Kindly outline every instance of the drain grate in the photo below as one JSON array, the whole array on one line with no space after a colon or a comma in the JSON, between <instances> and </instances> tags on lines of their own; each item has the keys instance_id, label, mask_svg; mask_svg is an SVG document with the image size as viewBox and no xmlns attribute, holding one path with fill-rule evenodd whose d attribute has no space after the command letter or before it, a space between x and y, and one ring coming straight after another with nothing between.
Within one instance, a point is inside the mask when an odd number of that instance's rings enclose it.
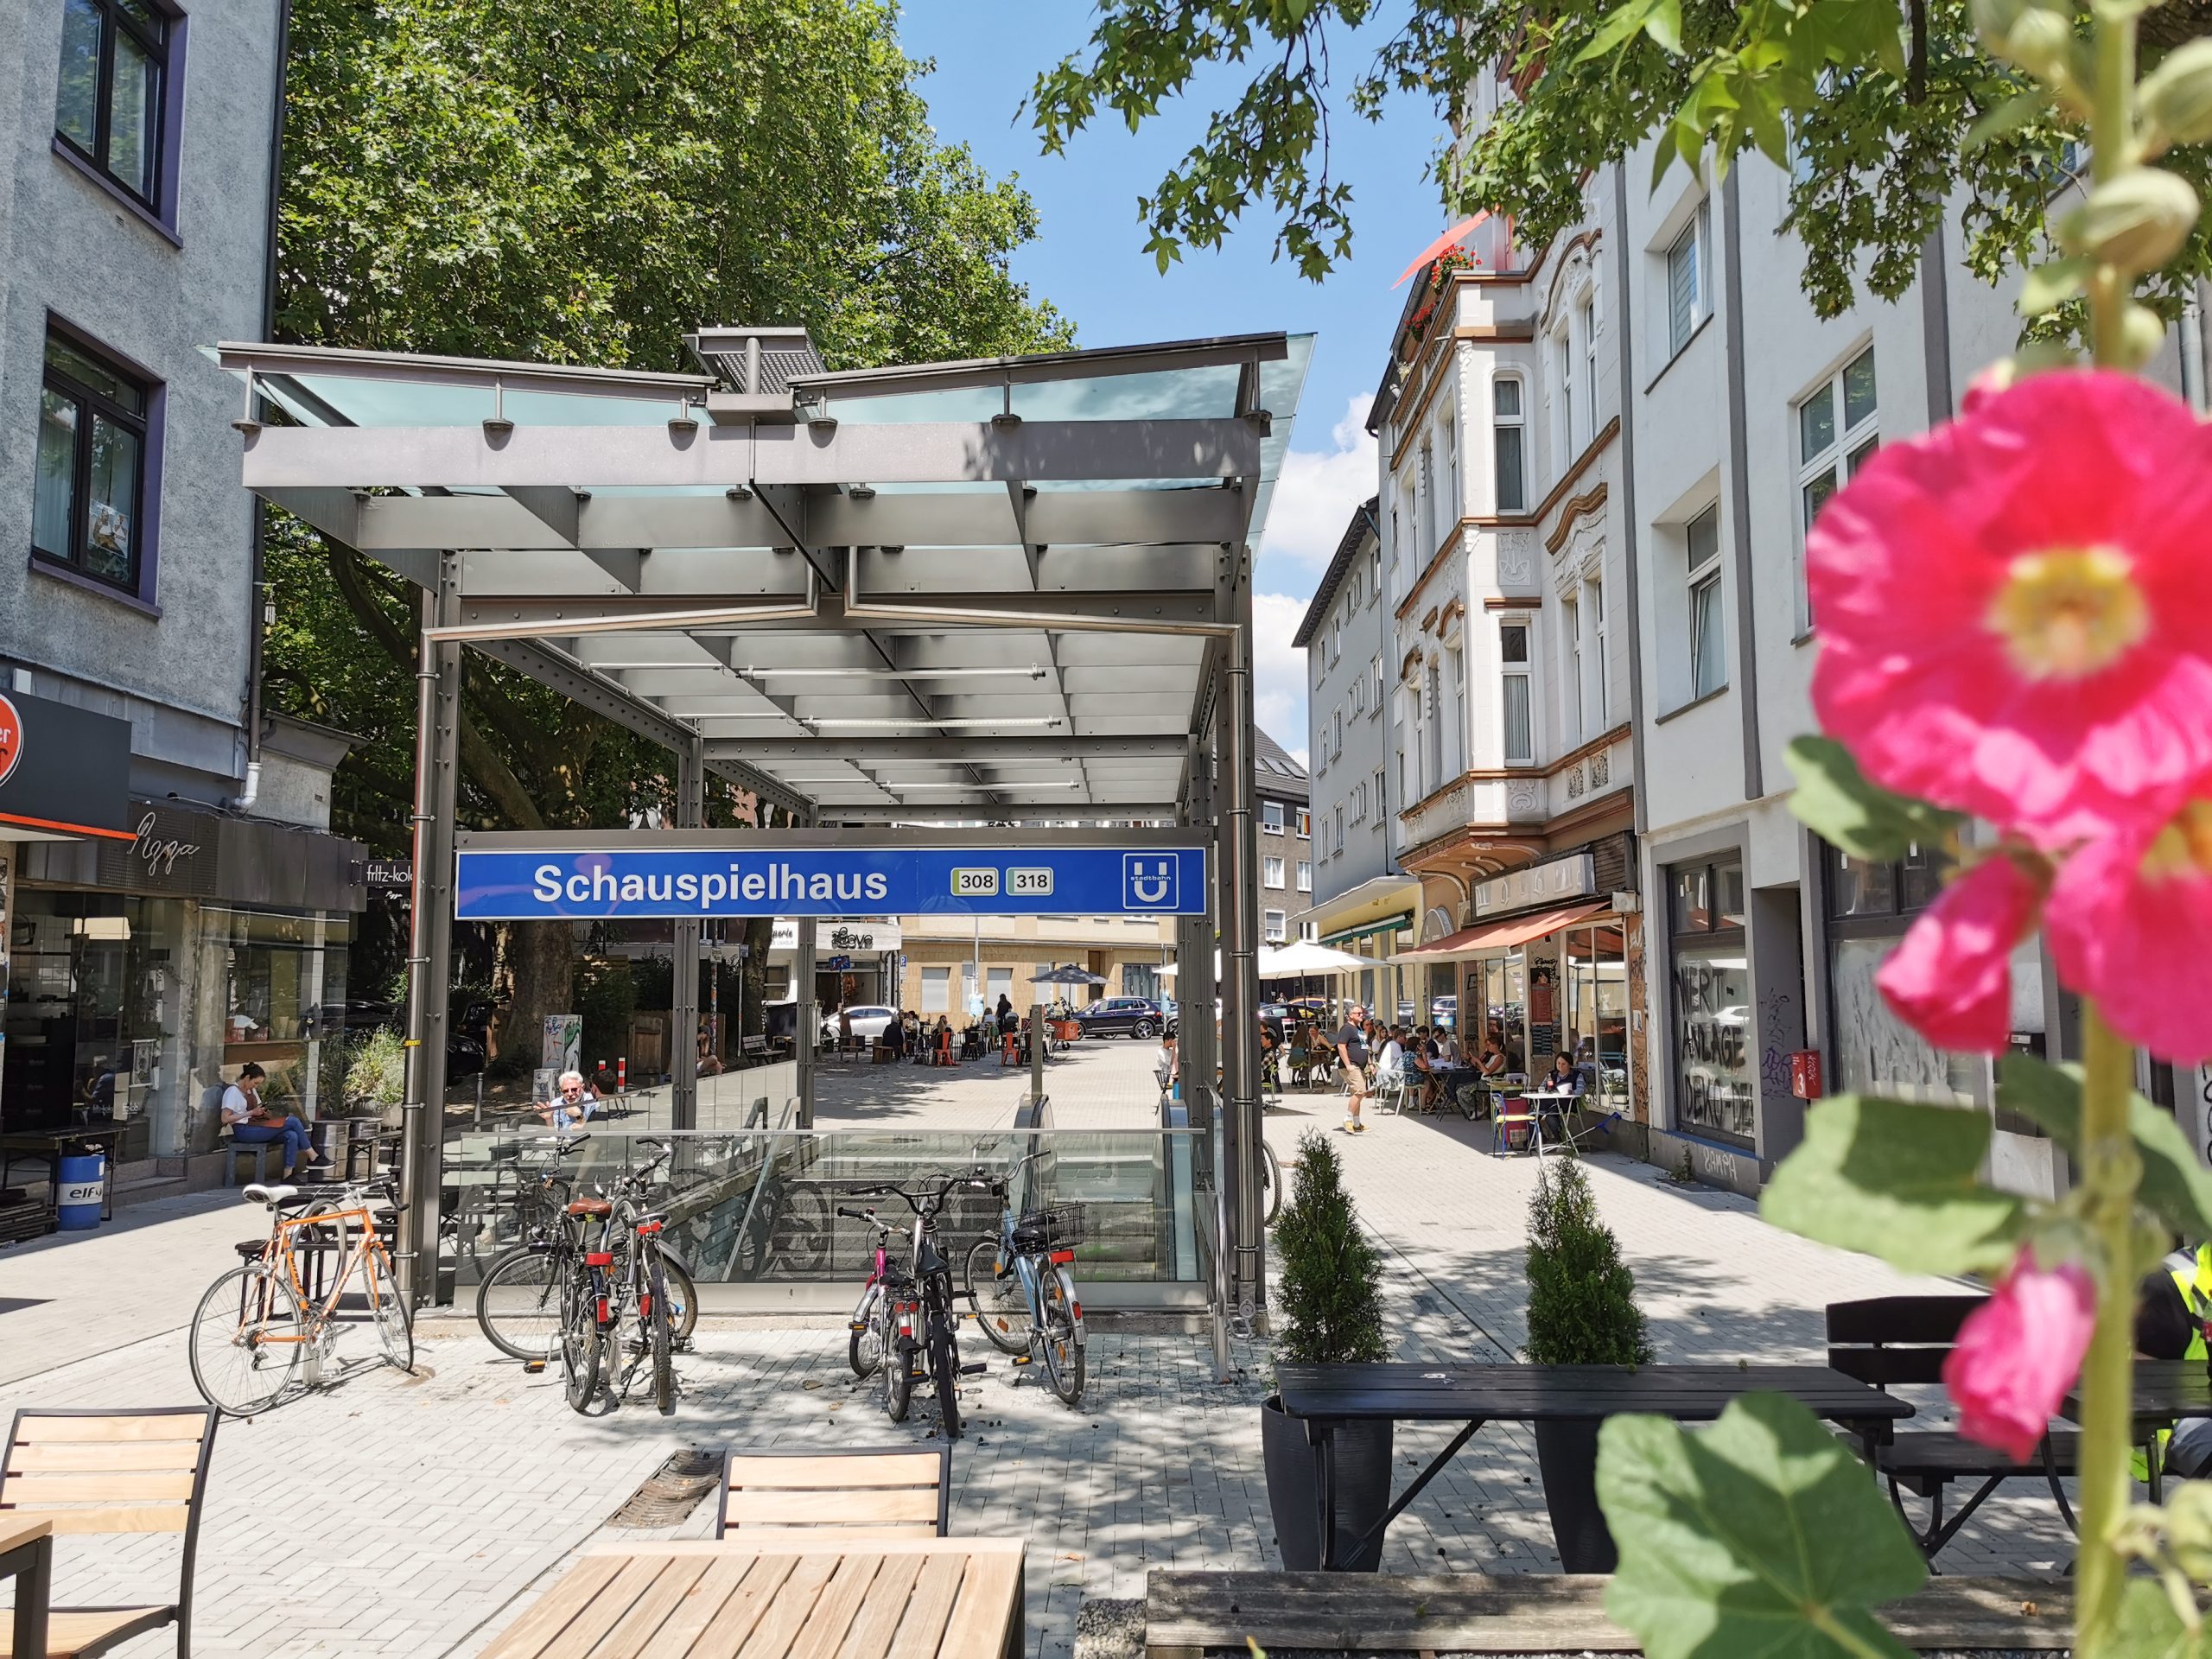
<instances>
[{"instance_id":1,"label":"drain grate","mask_svg":"<svg viewBox=\"0 0 2212 1659\"><path fill-rule=\"evenodd\" d=\"M716 1489L723 1466L718 1452L691 1447L671 1455L608 1519L607 1524L616 1528L652 1529L677 1525L688 1516L702 1497Z\"/></svg>"}]
</instances>

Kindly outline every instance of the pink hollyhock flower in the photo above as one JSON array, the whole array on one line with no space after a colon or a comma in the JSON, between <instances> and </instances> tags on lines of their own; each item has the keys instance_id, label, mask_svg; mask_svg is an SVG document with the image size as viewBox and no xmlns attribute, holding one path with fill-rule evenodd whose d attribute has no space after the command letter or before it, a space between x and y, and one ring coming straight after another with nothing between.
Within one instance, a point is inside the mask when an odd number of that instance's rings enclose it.
<instances>
[{"instance_id":1,"label":"pink hollyhock flower","mask_svg":"<svg viewBox=\"0 0 2212 1659\"><path fill-rule=\"evenodd\" d=\"M2192 1064L2212 1057L2212 776L2206 777L2175 816L2143 831L2107 836L2085 844L2065 861L2052 889L2045 922L2046 936L2061 976L2070 988L2095 1001L2100 1014L2120 1035L2171 1061Z\"/></svg>"},{"instance_id":2,"label":"pink hollyhock flower","mask_svg":"<svg viewBox=\"0 0 2212 1659\"><path fill-rule=\"evenodd\" d=\"M2023 1250L1988 1299L1963 1321L1942 1373L1946 1388L1960 1411L1961 1434L2023 1463L2030 1459L2078 1373L2094 1323L2094 1287L2089 1274L2076 1262L2046 1270L2037 1264L2031 1251Z\"/></svg>"},{"instance_id":3,"label":"pink hollyhock flower","mask_svg":"<svg viewBox=\"0 0 2212 1659\"><path fill-rule=\"evenodd\" d=\"M1812 690L1821 727L1847 745L1868 775L1888 788L1980 816L2053 849L2115 825L2164 818L2212 755L2212 562L2202 556L2203 525L2212 516L2212 442L2182 403L2134 377L2108 372L2049 372L1975 397L1971 414L1919 438L1885 445L1823 509L1808 539L1808 584L1821 643Z\"/></svg>"},{"instance_id":4,"label":"pink hollyhock flower","mask_svg":"<svg viewBox=\"0 0 2212 1659\"><path fill-rule=\"evenodd\" d=\"M1964 1052L1997 1053L2005 1048L2012 1024L2009 963L2012 950L2032 930L2042 894L2040 885L2012 858L1999 854L1983 860L1947 887L1934 905L1918 918L1876 974L1876 983L1896 1014L1937 1048Z\"/></svg>"}]
</instances>

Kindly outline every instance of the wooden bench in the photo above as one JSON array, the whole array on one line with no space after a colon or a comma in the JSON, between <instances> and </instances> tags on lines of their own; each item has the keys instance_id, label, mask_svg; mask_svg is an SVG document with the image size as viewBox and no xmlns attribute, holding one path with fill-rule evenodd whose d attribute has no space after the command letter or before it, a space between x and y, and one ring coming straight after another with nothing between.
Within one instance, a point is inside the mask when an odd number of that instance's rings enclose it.
<instances>
[{"instance_id":1,"label":"wooden bench","mask_svg":"<svg viewBox=\"0 0 2212 1659\"><path fill-rule=\"evenodd\" d=\"M788 1452L727 1452L715 1536L752 1543L772 1541L831 1542L848 1538L942 1537L947 1535L950 1450L949 1441L932 1451L868 1446Z\"/></svg>"},{"instance_id":2,"label":"wooden bench","mask_svg":"<svg viewBox=\"0 0 2212 1659\"><path fill-rule=\"evenodd\" d=\"M1875 1470L1887 1479L1892 1500L1931 1560L2001 1484L2010 1479L2045 1480L2069 1529L2075 1524L2060 1479L2077 1472L2079 1436L2071 1430L2048 1433L2035 1462L2023 1464L1948 1430L1898 1431L1875 1450ZM1893 1386L1941 1383L1942 1369L1963 1319L1986 1299L1976 1294L1880 1297L1827 1306L1827 1362L1833 1368L1885 1391ZM1946 1489L1954 1482L1980 1483L1963 1507L1946 1521L1943 1512ZM1915 1525L1902 1500L1907 1491L1929 1501L1927 1526Z\"/></svg>"},{"instance_id":3,"label":"wooden bench","mask_svg":"<svg viewBox=\"0 0 2212 1659\"><path fill-rule=\"evenodd\" d=\"M93 1608L54 1608L48 1618L47 1655L89 1659L146 1632L175 1624L180 1659L188 1659L195 1552L207 1471L219 1414L212 1407L197 1406L124 1411L20 1409L15 1415L0 1471L0 1507L11 1515L49 1520L54 1535L182 1533L181 1594L175 1604ZM14 1659L10 1642L0 1652Z\"/></svg>"},{"instance_id":4,"label":"wooden bench","mask_svg":"<svg viewBox=\"0 0 2212 1659\"><path fill-rule=\"evenodd\" d=\"M226 1185L240 1185L248 1181L267 1181L282 1171L284 1147L282 1140L257 1142L238 1142L226 1128L219 1136L219 1150L225 1155ZM250 1160L252 1167L244 1181L240 1180L240 1166Z\"/></svg>"},{"instance_id":5,"label":"wooden bench","mask_svg":"<svg viewBox=\"0 0 2212 1659\"><path fill-rule=\"evenodd\" d=\"M1144 1643L1148 1659L1198 1659L1207 1649L1284 1649L1429 1653L1637 1652L1637 1638L1608 1618L1602 1603L1609 1579L1604 1575L1516 1574L1375 1575L1330 1573L1154 1572L1147 1578ZM1902 1643L1916 1649L2064 1649L2072 1641L2071 1587L2045 1581L1942 1577L1930 1580L1916 1595L1881 1610L1882 1620Z\"/></svg>"}]
</instances>

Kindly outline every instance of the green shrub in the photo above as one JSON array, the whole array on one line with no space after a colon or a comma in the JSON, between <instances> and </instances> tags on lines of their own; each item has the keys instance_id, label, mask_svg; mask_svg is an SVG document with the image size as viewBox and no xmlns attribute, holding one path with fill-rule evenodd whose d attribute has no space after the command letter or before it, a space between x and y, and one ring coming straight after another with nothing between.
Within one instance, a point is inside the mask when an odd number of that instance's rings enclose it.
<instances>
[{"instance_id":1,"label":"green shrub","mask_svg":"<svg viewBox=\"0 0 2212 1659\"><path fill-rule=\"evenodd\" d=\"M1599 1219L1586 1173L1573 1158L1560 1158L1543 1166L1530 1204L1526 1274L1529 1287L1527 1360L1540 1364L1609 1363L1635 1366L1649 1363L1653 1357L1643 1313L1636 1304L1634 1275L1622 1260L1615 1235Z\"/></svg>"},{"instance_id":2,"label":"green shrub","mask_svg":"<svg viewBox=\"0 0 2212 1659\"><path fill-rule=\"evenodd\" d=\"M1274 1224L1279 1319L1273 1340L1276 1362L1299 1363L1378 1362L1388 1358L1379 1290L1380 1255L1358 1224L1351 1199L1343 1188L1341 1166L1334 1146L1320 1133L1310 1131L1301 1137L1291 1195Z\"/></svg>"},{"instance_id":3,"label":"green shrub","mask_svg":"<svg viewBox=\"0 0 2212 1659\"><path fill-rule=\"evenodd\" d=\"M405 1050L400 1033L388 1027L378 1027L349 1044L343 1091L347 1105L365 1102L380 1109L403 1103L405 1090Z\"/></svg>"},{"instance_id":4,"label":"green shrub","mask_svg":"<svg viewBox=\"0 0 2212 1659\"><path fill-rule=\"evenodd\" d=\"M618 958L585 958L577 965L574 1007L582 1019L581 1068L588 1078L601 1062L610 1065L627 1053L632 1014L637 1006L635 982L628 961Z\"/></svg>"}]
</instances>

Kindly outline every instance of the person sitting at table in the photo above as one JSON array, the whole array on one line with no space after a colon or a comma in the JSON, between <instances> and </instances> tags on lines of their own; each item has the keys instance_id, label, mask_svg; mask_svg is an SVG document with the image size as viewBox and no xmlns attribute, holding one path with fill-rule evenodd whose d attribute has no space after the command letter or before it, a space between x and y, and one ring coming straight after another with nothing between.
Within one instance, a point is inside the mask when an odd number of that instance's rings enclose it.
<instances>
[{"instance_id":1,"label":"person sitting at table","mask_svg":"<svg viewBox=\"0 0 2212 1659\"><path fill-rule=\"evenodd\" d=\"M1406 1042L1407 1032L1402 1025L1383 1027L1383 1039L1374 1065L1374 1083L1378 1090L1387 1088L1403 1088L1408 1071Z\"/></svg>"},{"instance_id":2,"label":"person sitting at table","mask_svg":"<svg viewBox=\"0 0 2212 1659\"><path fill-rule=\"evenodd\" d=\"M1552 1065L1544 1077L1541 1086L1546 1091L1579 1096L1586 1091L1586 1078L1567 1051L1563 1050L1554 1056Z\"/></svg>"},{"instance_id":3,"label":"person sitting at table","mask_svg":"<svg viewBox=\"0 0 2212 1659\"><path fill-rule=\"evenodd\" d=\"M588 1121L598 1102L597 1095L588 1085L581 1071L571 1070L562 1072L556 1080L555 1099L535 1103L535 1110L550 1129L560 1135Z\"/></svg>"},{"instance_id":4,"label":"person sitting at table","mask_svg":"<svg viewBox=\"0 0 2212 1659\"><path fill-rule=\"evenodd\" d=\"M710 1077L721 1075L724 1069L723 1063L715 1049L714 1032L710 1017L702 1015L699 1020L696 1041L696 1075L702 1077Z\"/></svg>"},{"instance_id":5,"label":"person sitting at table","mask_svg":"<svg viewBox=\"0 0 2212 1659\"><path fill-rule=\"evenodd\" d=\"M1498 1037L1494 1033L1484 1037L1476 1067L1485 1078L1496 1079L1502 1077L1507 1069L1505 1052Z\"/></svg>"},{"instance_id":6,"label":"person sitting at table","mask_svg":"<svg viewBox=\"0 0 2212 1659\"><path fill-rule=\"evenodd\" d=\"M1407 1059L1420 1082L1419 1109L1425 1113L1434 1112L1441 1100L1440 1072L1443 1069L1440 1050L1431 1027L1416 1027Z\"/></svg>"},{"instance_id":7,"label":"person sitting at table","mask_svg":"<svg viewBox=\"0 0 2212 1659\"><path fill-rule=\"evenodd\" d=\"M261 1097L265 1081L264 1069L257 1063L248 1062L241 1067L237 1081L225 1089L220 1105L221 1121L238 1143L255 1144L283 1141L282 1179L289 1180L303 1160L308 1166L327 1165L330 1160L311 1154L308 1127L299 1118L264 1104Z\"/></svg>"}]
</instances>

